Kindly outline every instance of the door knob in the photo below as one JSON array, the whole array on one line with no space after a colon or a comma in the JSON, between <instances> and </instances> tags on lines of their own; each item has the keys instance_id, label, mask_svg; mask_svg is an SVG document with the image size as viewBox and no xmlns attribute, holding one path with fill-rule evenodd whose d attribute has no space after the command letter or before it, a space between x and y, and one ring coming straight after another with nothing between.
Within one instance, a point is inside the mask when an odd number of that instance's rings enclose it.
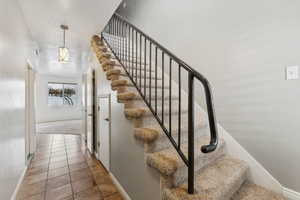
<instances>
[{"instance_id":1,"label":"door knob","mask_svg":"<svg viewBox=\"0 0 300 200\"><path fill-rule=\"evenodd\" d=\"M104 120L106 121L110 121L109 118L105 118Z\"/></svg>"}]
</instances>

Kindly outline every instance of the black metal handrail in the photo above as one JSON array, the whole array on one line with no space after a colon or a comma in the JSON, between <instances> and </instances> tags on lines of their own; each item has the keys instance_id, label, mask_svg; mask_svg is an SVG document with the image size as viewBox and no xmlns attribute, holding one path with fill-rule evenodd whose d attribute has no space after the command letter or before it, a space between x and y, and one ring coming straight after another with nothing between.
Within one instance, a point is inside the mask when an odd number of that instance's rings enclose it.
<instances>
[{"instance_id":1,"label":"black metal handrail","mask_svg":"<svg viewBox=\"0 0 300 200\"><path fill-rule=\"evenodd\" d=\"M102 38L110 48L115 57L123 67L129 78L132 82L170 141L188 168L188 193L194 194L194 129L195 125L194 112L195 111L194 104L194 84L196 78L203 86L205 94L210 132L210 143L201 147L202 153L208 153L213 151L217 148L218 142L218 137L217 124L215 116L211 87L209 81L203 76L149 36L118 14L114 14L104 29L101 34ZM188 74L188 151L186 156L182 150L181 144L182 134L181 136L182 104L181 84L182 80L182 70L185 70ZM178 131L177 142L172 135L172 71L175 67L174 63L177 64L178 76L178 96L179 100L178 107ZM165 82L165 58L169 57L169 66L168 70L169 76L169 99L168 128L165 124L165 109L164 105L165 89L164 90ZM158 113L158 100L157 96L158 92L157 80L158 66L158 59L159 55L161 60L162 84L161 114ZM154 104L152 101L152 90L154 90ZM146 77L147 71L150 72L148 79ZM154 71L154 80L150 77L153 76L152 71ZM147 91L147 83L149 87Z\"/></svg>"}]
</instances>

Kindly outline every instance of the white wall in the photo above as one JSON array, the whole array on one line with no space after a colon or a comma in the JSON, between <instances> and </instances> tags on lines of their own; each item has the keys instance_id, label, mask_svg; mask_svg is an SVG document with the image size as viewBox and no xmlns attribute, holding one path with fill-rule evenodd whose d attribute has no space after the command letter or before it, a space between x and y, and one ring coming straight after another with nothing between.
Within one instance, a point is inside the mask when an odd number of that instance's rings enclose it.
<instances>
[{"instance_id":1,"label":"white wall","mask_svg":"<svg viewBox=\"0 0 300 200\"><path fill-rule=\"evenodd\" d=\"M67 77L47 75L38 74L37 79L37 87L36 91L37 95L36 94L37 98L36 100L37 104L36 114L37 112L37 123L53 121L77 119L81 119L82 117L82 90L81 83L82 85L81 77ZM56 107L52 106L48 106L48 82L69 83L77 83L78 85L78 98L77 105L73 107L65 106L58 106Z\"/></svg>"},{"instance_id":2,"label":"white wall","mask_svg":"<svg viewBox=\"0 0 300 200\"><path fill-rule=\"evenodd\" d=\"M285 66L300 65L299 53L300 49L300 15L298 11L300 7L300 1L264 0L240 1L236 0L218 1L193 0L189 1L173 0L146 0L142 1L134 0L125 0L127 8L120 7L118 12L128 18L131 22L151 36L208 78L213 85L217 118L221 125L267 169L275 177L286 187L300 192L300 162L299 158L300 152L299 144L300 116L300 80L290 81L285 81Z\"/></svg>"},{"instance_id":3,"label":"white wall","mask_svg":"<svg viewBox=\"0 0 300 200\"><path fill-rule=\"evenodd\" d=\"M25 168L25 79L26 59L31 57L31 63L36 65L36 59L33 55L33 49L37 47L32 41L28 30L22 15L22 12L16 0L1 0L0 4L0 84L0 145L1 149L0 154L0 198L4 200L10 199L21 176Z\"/></svg>"},{"instance_id":4,"label":"white wall","mask_svg":"<svg viewBox=\"0 0 300 200\"><path fill-rule=\"evenodd\" d=\"M134 128L132 121L127 119L123 113L124 111L124 104L118 102L117 97L117 92L111 90L111 81L107 81L105 73L94 55L92 62L92 66L96 67L97 95L98 97L109 94L111 95L111 113L110 119L111 123L110 138L110 171L116 178L131 198L137 200L154 200L160 199L160 175L146 164L146 156L143 144L139 143L133 136Z\"/></svg>"}]
</instances>

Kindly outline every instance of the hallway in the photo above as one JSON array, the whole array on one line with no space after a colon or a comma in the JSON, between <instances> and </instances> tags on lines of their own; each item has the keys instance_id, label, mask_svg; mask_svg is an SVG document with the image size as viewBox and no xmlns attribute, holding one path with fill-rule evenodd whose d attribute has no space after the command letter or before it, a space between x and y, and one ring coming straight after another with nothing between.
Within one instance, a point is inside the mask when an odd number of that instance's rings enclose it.
<instances>
[{"instance_id":1,"label":"hallway","mask_svg":"<svg viewBox=\"0 0 300 200\"><path fill-rule=\"evenodd\" d=\"M96 159L89 154L85 146L81 141L81 137L76 135L63 135L39 134L37 152L28 169L21 187L17 196L17 200L121 200L122 198L118 192L107 172Z\"/></svg>"}]
</instances>

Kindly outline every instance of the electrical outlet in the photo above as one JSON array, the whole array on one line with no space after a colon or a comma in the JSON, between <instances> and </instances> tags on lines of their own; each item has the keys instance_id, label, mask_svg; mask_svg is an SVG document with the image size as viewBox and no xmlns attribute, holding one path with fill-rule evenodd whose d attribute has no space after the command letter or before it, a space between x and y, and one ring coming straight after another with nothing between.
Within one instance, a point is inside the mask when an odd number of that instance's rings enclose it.
<instances>
[{"instance_id":1,"label":"electrical outlet","mask_svg":"<svg viewBox=\"0 0 300 200\"><path fill-rule=\"evenodd\" d=\"M286 68L286 80L294 80L299 78L299 67L297 66L289 66L287 67Z\"/></svg>"}]
</instances>

